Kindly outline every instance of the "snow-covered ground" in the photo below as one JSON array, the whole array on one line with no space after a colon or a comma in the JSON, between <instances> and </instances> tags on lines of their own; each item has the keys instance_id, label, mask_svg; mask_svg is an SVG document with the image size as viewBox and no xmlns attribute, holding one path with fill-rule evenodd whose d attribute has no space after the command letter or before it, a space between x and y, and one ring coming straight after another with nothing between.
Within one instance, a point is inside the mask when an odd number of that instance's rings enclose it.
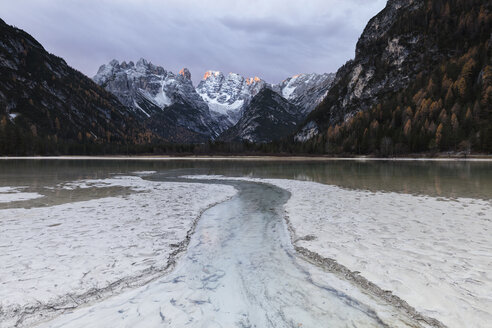
<instances>
[{"instance_id":1,"label":"snow-covered ground","mask_svg":"<svg viewBox=\"0 0 492 328\"><path fill-rule=\"evenodd\" d=\"M39 198L44 196L40 194L32 192L25 192L21 191L26 188L24 187L0 187L0 203L7 203L17 201L22 201L34 199Z\"/></svg>"},{"instance_id":2,"label":"snow-covered ground","mask_svg":"<svg viewBox=\"0 0 492 328\"><path fill-rule=\"evenodd\" d=\"M370 296L345 280L295 256L283 215L283 206L290 196L286 192L268 185L247 183L237 183L239 195L204 212L195 229L186 252L172 272L143 286L64 314L51 321L40 324L38 328L130 327L135 328L184 327L209 328L214 327L239 328L251 327L264 328L299 327L307 328L388 327L422 327L399 309Z\"/></svg>"},{"instance_id":3,"label":"snow-covered ground","mask_svg":"<svg viewBox=\"0 0 492 328\"><path fill-rule=\"evenodd\" d=\"M58 308L68 308L93 299L116 292L127 286L136 286L164 272L173 261L178 251L184 249L188 235L202 211L216 203L223 201L235 194L234 187L222 185L148 181L136 176L123 176L106 179L78 181L62 184L55 187L62 189L118 187L130 188L133 192L123 196L102 198L47 207L2 209L0 213L0 327L14 325L23 312L36 312L41 313ZM4 187L3 193L12 192Z\"/></svg>"},{"instance_id":4,"label":"snow-covered ground","mask_svg":"<svg viewBox=\"0 0 492 328\"><path fill-rule=\"evenodd\" d=\"M289 191L292 195L286 206L286 213L293 229L294 244L336 261L353 271L359 271L361 275L381 288L389 291L406 301L418 311L430 317L436 318L449 327L490 327L492 315L492 205L490 201L465 198L450 199L403 194L349 190L333 186L310 182L275 179L239 179L269 183Z\"/></svg>"}]
</instances>

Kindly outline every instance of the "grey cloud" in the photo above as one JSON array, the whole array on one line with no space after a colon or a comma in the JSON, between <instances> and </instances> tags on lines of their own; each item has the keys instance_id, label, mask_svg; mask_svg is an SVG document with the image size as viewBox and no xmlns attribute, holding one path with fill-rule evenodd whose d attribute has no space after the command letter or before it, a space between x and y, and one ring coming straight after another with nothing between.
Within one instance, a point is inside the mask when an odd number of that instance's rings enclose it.
<instances>
[{"instance_id":1,"label":"grey cloud","mask_svg":"<svg viewBox=\"0 0 492 328\"><path fill-rule=\"evenodd\" d=\"M310 22L300 22L296 24L280 21L273 18L262 18L238 19L228 17L219 19L221 23L228 28L249 34L254 33L262 33L266 35L274 36L282 38L289 38L309 42L307 41L319 38L326 38L335 37L341 29L341 20L337 18L331 21L320 21L316 23Z\"/></svg>"},{"instance_id":2,"label":"grey cloud","mask_svg":"<svg viewBox=\"0 0 492 328\"><path fill-rule=\"evenodd\" d=\"M36 38L51 52L65 58L68 63L88 75L93 76L101 64L109 62L112 58L137 61L141 56L169 70L176 71L185 66L189 68L196 83L206 70L212 69L238 73L247 76L259 76L270 82L277 82L289 76L304 72L332 72L353 56L357 39L369 19L384 7L385 0L307 0L302 2L295 0L234 0L199 1L195 0L118 0L17 0L13 1L0 1L0 11L2 19L25 30Z\"/></svg>"}]
</instances>

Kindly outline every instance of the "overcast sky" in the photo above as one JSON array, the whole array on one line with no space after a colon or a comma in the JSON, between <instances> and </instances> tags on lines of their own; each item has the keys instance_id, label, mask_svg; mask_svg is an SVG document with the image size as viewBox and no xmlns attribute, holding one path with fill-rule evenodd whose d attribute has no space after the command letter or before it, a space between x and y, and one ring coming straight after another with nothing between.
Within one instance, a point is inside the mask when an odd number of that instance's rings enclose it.
<instances>
[{"instance_id":1,"label":"overcast sky","mask_svg":"<svg viewBox=\"0 0 492 328\"><path fill-rule=\"evenodd\" d=\"M8 23L23 29L33 36L49 51L63 58L71 65L91 77L96 73L100 65L115 58L121 61L137 60L143 57L168 70L176 72L185 67L189 68L195 83L201 78L206 70L220 70L226 73L234 72L247 76L258 76L273 84L295 74L315 72L319 73L334 72L346 61L354 56L355 45L368 20L385 6L387 0L168 0L0 0L0 17Z\"/></svg>"}]
</instances>

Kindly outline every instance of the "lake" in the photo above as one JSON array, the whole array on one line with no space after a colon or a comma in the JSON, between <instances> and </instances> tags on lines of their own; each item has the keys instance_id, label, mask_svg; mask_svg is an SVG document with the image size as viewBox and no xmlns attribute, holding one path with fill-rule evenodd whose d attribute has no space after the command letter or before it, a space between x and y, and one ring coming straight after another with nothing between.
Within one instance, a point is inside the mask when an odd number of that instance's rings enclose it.
<instances>
[{"instance_id":1,"label":"lake","mask_svg":"<svg viewBox=\"0 0 492 328\"><path fill-rule=\"evenodd\" d=\"M27 186L29 191L46 193L45 187L71 180L86 179L101 179L113 174L124 174L136 171L163 171L171 174L182 173L205 174L246 177L289 179L317 182L336 185L344 188L450 197L464 197L492 199L492 162L460 161L363 161L347 160L308 161L272 159L259 160L237 160L229 159L203 160L199 159L181 160L148 160L70 160L42 159L36 160L28 159L26 160L0 160L0 187L15 186ZM98 193L82 194L76 192L49 194L54 199L43 199L43 201L32 201L32 205L44 205L68 201L79 200L107 195L106 190L104 195ZM0 205L4 207L18 206L18 204Z\"/></svg>"},{"instance_id":2,"label":"lake","mask_svg":"<svg viewBox=\"0 0 492 328\"><path fill-rule=\"evenodd\" d=\"M492 163L484 161L415 161L263 159L22 159L0 160L0 236L1 260L0 279L4 285L4 319L9 328L18 320L26 326L41 323L41 327L129 326L136 327L255 327L317 327L321 324L336 327L418 326L420 321L435 327L463 320L475 320L476 326L491 316L483 299L491 286L491 264L484 260L492 249L487 232L491 225ZM439 294L441 285L453 289L461 279L466 298L460 289L443 291L442 297L421 301L423 294ZM179 178L193 175L197 180ZM445 312L450 308L457 318Z\"/></svg>"}]
</instances>

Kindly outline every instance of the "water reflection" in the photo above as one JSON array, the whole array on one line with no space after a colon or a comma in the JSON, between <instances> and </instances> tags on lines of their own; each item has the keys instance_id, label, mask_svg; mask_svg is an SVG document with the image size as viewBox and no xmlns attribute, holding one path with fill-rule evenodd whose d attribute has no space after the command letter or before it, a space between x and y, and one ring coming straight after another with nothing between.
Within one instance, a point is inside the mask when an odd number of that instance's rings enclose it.
<instances>
[{"instance_id":1,"label":"water reflection","mask_svg":"<svg viewBox=\"0 0 492 328\"><path fill-rule=\"evenodd\" d=\"M230 176L242 176L266 178L283 178L313 181L349 188L376 191L388 191L448 197L469 197L490 199L492 195L492 162L469 162L457 161L445 162L411 161L300 161L274 160L261 161L223 160L58 160L27 160L0 160L0 186L29 186L29 189L40 189L67 181L90 178L104 178L113 173L127 173L144 170L167 171L178 173L220 174Z\"/></svg>"}]
</instances>

